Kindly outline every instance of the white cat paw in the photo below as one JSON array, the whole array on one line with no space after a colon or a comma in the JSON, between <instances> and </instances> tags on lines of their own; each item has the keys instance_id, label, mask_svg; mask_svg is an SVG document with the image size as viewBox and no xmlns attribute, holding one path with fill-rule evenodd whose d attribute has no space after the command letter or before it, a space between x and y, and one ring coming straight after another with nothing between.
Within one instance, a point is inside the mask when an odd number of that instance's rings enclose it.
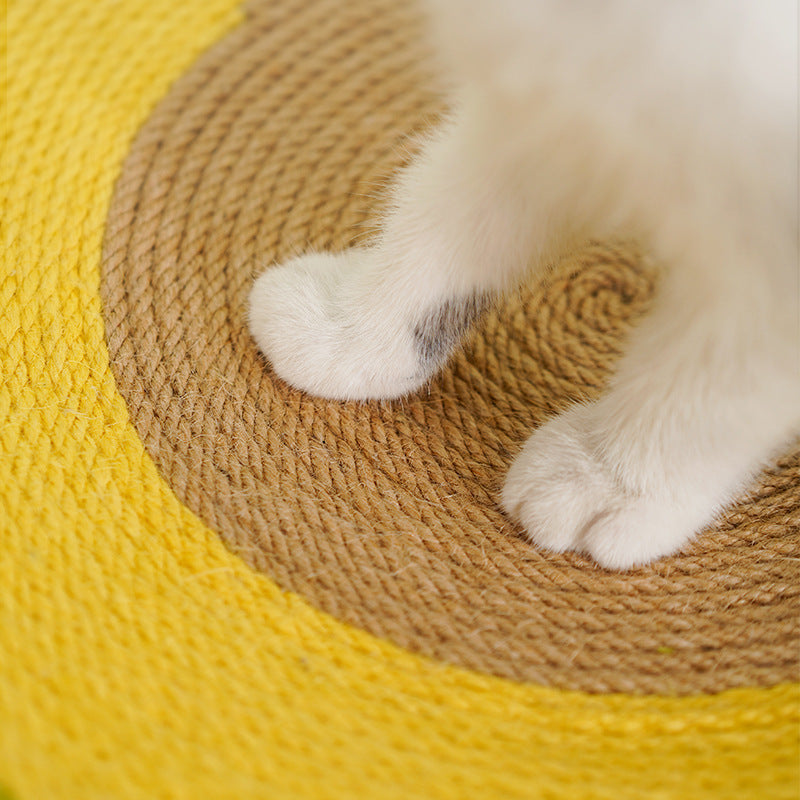
<instances>
[{"instance_id":1,"label":"white cat paw","mask_svg":"<svg viewBox=\"0 0 800 800\"><path fill-rule=\"evenodd\" d=\"M560 415L543 426L530 437L509 470L502 495L502 505L509 516L522 525L533 543L553 551L575 550L587 553L602 566L611 569L628 569L676 551L695 534L705 520L697 505L676 501L670 486L655 495L637 493L626 486L620 476L623 470L613 471L599 460L593 451L590 433L586 426L586 407L576 407Z\"/></svg>"},{"instance_id":2,"label":"white cat paw","mask_svg":"<svg viewBox=\"0 0 800 800\"><path fill-rule=\"evenodd\" d=\"M293 386L314 395L340 400L361 399L386 399L402 396L422 385L431 375L420 364L414 341L413 331L377 305L365 288L369 281L371 251L354 249L338 254L311 254L268 268L255 282L250 294L248 316L250 330L258 346L281 378Z\"/></svg>"}]
</instances>

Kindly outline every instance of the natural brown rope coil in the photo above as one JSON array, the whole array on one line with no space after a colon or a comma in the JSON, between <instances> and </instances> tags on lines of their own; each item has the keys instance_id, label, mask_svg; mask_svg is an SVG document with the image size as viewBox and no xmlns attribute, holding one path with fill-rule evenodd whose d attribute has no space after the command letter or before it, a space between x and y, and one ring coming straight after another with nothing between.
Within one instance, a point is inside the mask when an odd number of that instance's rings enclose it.
<instances>
[{"instance_id":1,"label":"natural brown rope coil","mask_svg":"<svg viewBox=\"0 0 800 800\"><path fill-rule=\"evenodd\" d=\"M344 621L436 658L510 678L596 692L710 692L741 685L767 685L798 678L798 556L800 541L800 459L795 451L766 473L756 494L682 554L628 574L606 573L578 555L551 555L531 548L499 512L495 499L511 457L533 428L574 399L598 395L635 317L647 309L653 281L631 248L595 245L557 267L544 285L532 285L483 319L465 349L427 391L393 404L332 403L303 396L276 380L256 351L244 324L244 301L254 274L276 260L309 248L338 249L366 238L377 221L381 190L406 156L405 136L428 126L442 109L427 68L419 23L402 2L314 0L251 3L247 22L202 58L172 90L139 134L118 182L108 221L102 292L112 369L145 445L176 494L252 566Z\"/></svg>"}]
</instances>

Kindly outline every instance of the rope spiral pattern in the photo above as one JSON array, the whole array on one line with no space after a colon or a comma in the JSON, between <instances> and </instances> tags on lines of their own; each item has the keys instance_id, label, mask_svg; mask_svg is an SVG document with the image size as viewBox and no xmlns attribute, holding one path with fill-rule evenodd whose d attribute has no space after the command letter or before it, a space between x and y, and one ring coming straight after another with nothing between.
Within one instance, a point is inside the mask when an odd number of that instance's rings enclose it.
<instances>
[{"instance_id":1,"label":"rope spiral pattern","mask_svg":"<svg viewBox=\"0 0 800 800\"><path fill-rule=\"evenodd\" d=\"M632 246L595 244L559 265L543 284L533 283L484 318L466 348L427 390L398 404L338 404L305 397L279 383L262 363L246 331L243 308L254 270L308 247L338 249L366 239L378 220L381 190L407 155L406 136L424 129L443 109L431 86L419 25L403 4L376 0L340 5L319 2L251 4L252 19L203 58L176 86L137 137L116 188L106 238L102 289L112 367L143 441L170 485L246 562L347 623L426 655L509 678L593 692L709 692L736 686L769 685L796 678L799 612L795 559L800 543L800 501L797 453L764 477L756 502L746 504L684 554L628 575L605 573L580 556L543 554L532 549L498 512L496 498L510 459L532 429L571 402L600 392L633 322L647 307L655 281Z\"/></svg>"}]
</instances>

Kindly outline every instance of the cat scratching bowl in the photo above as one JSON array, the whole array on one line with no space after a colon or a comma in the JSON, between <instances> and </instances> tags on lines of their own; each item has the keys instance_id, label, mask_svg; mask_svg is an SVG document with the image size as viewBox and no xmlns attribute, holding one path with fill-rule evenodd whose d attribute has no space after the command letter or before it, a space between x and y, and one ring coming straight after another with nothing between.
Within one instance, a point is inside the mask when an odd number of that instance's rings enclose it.
<instances>
[{"instance_id":1,"label":"cat scratching bowl","mask_svg":"<svg viewBox=\"0 0 800 800\"><path fill-rule=\"evenodd\" d=\"M513 455L536 426L572 402L600 394L630 330L650 302L657 278L631 244L592 243L483 317L462 350L427 389L393 403L338 403L307 397L277 380L250 340L245 323L246 295L256 273L292 254L368 243L378 223L387 183L414 151L414 140L444 113L417 14L400 0L252 0L179 4L52 0L10 10L6 204L1 306L3 601L0 605L0 784L12 798L270 798L277 800L452 798L795 797L797 785L800 455L795 448L766 469L752 495L678 555L627 573L607 572L580 555L538 552L498 510L498 491Z\"/></svg>"}]
</instances>

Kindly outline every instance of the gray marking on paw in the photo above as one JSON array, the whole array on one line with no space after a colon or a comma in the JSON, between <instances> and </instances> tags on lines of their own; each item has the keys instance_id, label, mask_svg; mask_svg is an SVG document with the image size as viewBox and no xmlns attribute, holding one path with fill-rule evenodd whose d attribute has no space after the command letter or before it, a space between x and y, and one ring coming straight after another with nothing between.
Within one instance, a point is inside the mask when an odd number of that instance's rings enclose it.
<instances>
[{"instance_id":1,"label":"gray marking on paw","mask_svg":"<svg viewBox=\"0 0 800 800\"><path fill-rule=\"evenodd\" d=\"M443 363L460 341L487 303L487 297L483 295L474 295L466 298L451 298L429 312L415 327L413 332L418 358L424 367L432 368Z\"/></svg>"}]
</instances>

